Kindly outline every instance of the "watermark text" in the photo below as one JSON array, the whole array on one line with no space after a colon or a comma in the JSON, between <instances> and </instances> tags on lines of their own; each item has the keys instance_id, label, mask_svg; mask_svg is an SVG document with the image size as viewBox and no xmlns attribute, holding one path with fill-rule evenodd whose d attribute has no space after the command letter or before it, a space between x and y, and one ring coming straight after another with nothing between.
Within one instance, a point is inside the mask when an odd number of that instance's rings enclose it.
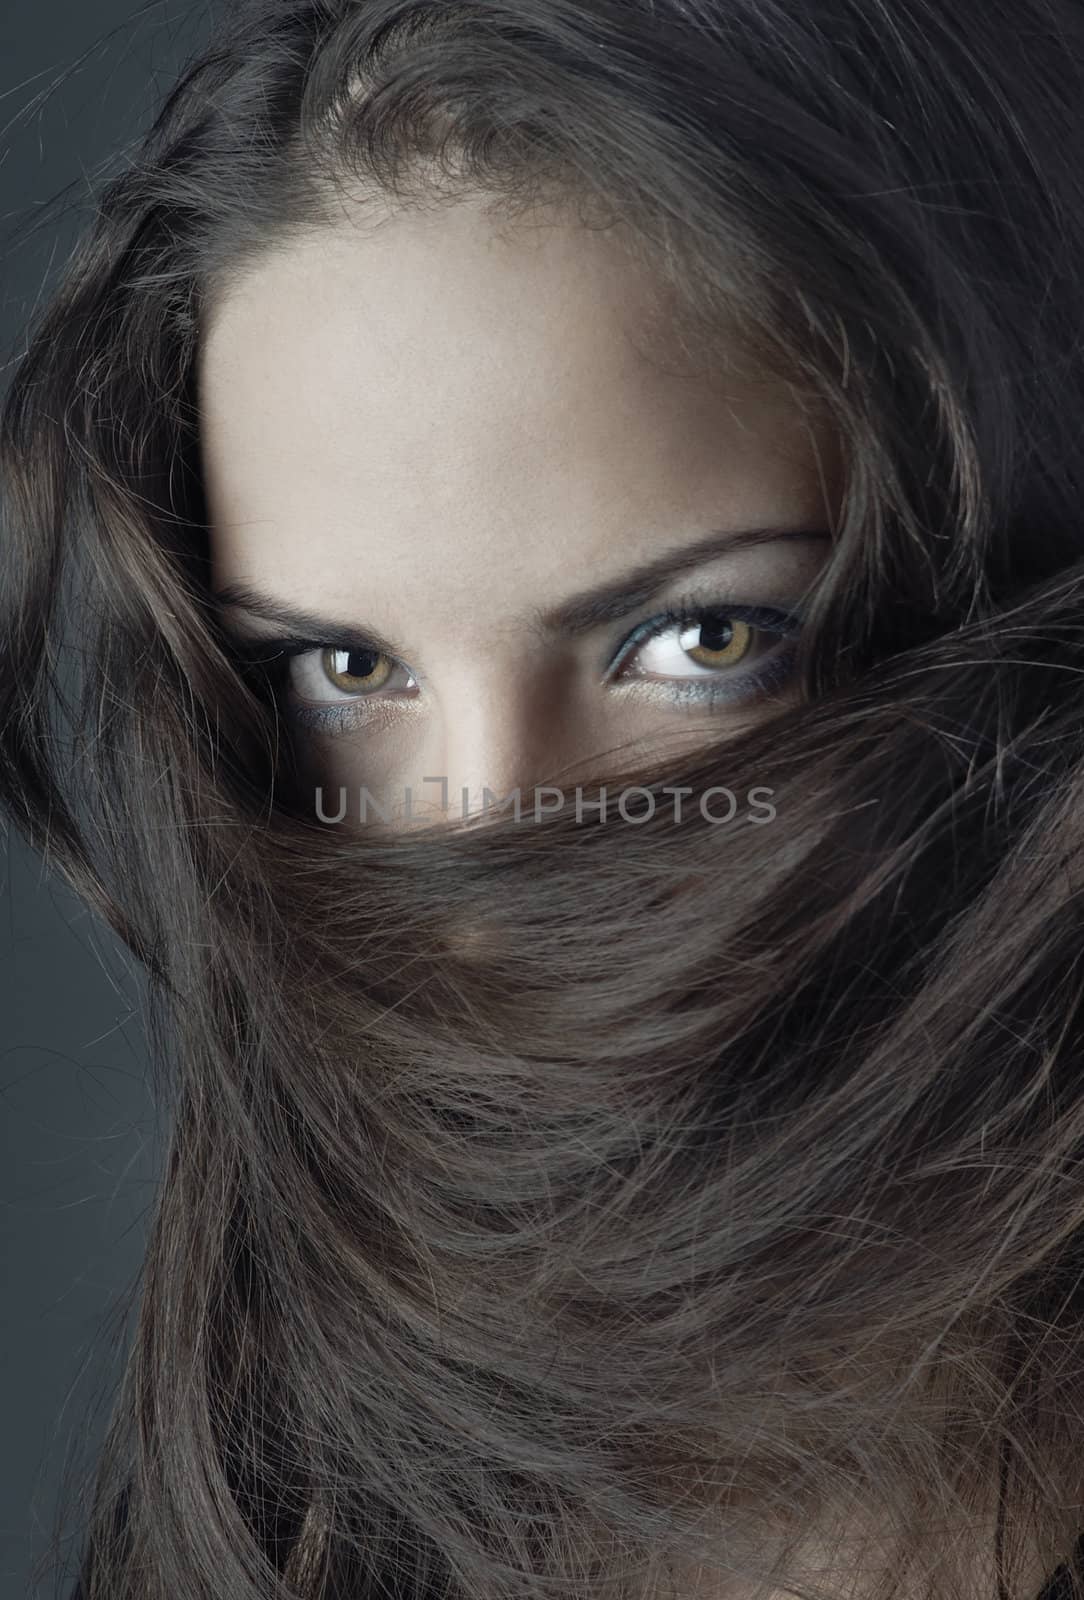
<instances>
[{"instance_id":1,"label":"watermark text","mask_svg":"<svg viewBox=\"0 0 1084 1600\"><path fill-rule=\"evenodd\" d=\"M696 811L709 825L727 824L739 819L756 826L775 820L774 789L754 785L742 796L726 786L711 786L696 794L691 787L667 786L658 791L634 786L609 794L605 785L587 796L579 785L572 791L545 785L525 790L518 786L503 797L484 787L480 806L471 806L469 789L461 788L459 817L465 821L483 816L498 807L511 806L514 820L540 822L544 816L571 809L577 822L642 824L667 811L679 823ZM315 813L319 821L330 824L355 818L363 824L375 819L384 824L432 821L434 814L447 815L450 809L448 779L440 775L421 778L422 785L438 784L440 791L439 805L429 796L417 797L411 784L403 788L401 805L385 796L381 802L363 785L356 791L356 804L352 809L345 785L327 797L322 785L315 788Z\"/></svg>"}]
</instances>

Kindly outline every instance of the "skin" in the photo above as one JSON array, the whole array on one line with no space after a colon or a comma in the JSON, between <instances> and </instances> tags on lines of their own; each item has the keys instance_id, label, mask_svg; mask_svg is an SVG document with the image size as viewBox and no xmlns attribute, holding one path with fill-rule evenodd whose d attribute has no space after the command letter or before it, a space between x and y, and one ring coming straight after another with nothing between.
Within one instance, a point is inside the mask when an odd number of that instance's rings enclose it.
<instances>
[{"instance_id":1,"label":"skin","mask_svg":"<svg viewBox=\"0 0 1084 1600\"><path fill-rule=\"evenodd\" d=\"M435 213L385 213L372 229L357 211L323 233L277 247L213 306L199 362L203 465L210 517L214 590L240 583L342 625L326 642L375 633L395 657L309 654L291 666L293 692L312 702L348 704L358 725L332 735L299 727L295 733L313 782L368 789L403 826L407 785L414 789L413 815L441 803L436 776L447 778L448 816L460 816L513 789L602 775L624 760L678 753L774 712L795 693L791 684L713 705L667 699L667 684L729 677L729 691L787 641L765 630L743 635L750 650L738 666L704 656L702 632L673 625L608 680L606 670L633 628L691 589L707 600L787 608L799 602L825 560L838 482L833 443L779 381L768 381L737 359L706 373L676 359L652 278L616 238L552 212L502 227L471 198ZM537 614L710 534L764 527L813 530L820 535L721 550L660 585L628 614L571 637L543 632ZM271 639L287 631L236 605L222 605L222 622L239 637Z\"/></svg>"}]
</instances>

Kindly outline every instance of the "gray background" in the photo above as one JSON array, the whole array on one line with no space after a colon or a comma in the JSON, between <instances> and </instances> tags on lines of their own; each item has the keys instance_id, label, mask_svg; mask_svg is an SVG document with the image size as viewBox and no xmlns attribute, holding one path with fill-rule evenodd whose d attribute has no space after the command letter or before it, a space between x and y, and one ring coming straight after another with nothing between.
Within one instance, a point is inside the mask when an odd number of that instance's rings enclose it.
<instances>
[{"instance_id":1,"label":"gray background","mask_svg":"<svg viewBox=\"0 0 1084 1600\"><path fill-rule=\"evenodd\" d=\"M83 1530L59 1515L60 1496L94 1457L131 1333L121 1300L136 1282L155 1190L159 1144L149 1082L141 975L118 941L9 831L0 840L0 1498L0 1600L69 1593ZM208 30L214 11L204 3L85 0L0 0L0 393L6 389L22 331L39 295L48 294L76 234L87 224L91 190L123 163L124 152L151 119L160 95ZM54 1537L65 1560L57 1567L42 1561Z\"/></svg>"}]
</instances>

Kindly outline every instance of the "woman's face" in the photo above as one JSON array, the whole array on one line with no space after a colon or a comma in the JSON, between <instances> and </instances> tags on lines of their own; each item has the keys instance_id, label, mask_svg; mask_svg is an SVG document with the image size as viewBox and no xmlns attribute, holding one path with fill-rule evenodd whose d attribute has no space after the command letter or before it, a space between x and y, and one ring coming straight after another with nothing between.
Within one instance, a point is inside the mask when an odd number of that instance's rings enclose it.
<instances>
[{"instance_id":1,"label":"woman's face","mask_svg":"<svg viewBox=\"0 0 1084 1600\"><path fill-rule=\"evenodd\" d=\"M199 383L214 585L231 632L270 643L291 633L316 643L291 658L280 688L283 706L315 784L366 791L397 821L439 805L444 792L453 819L517 788L570 785L636 759L680 753L769 714L794 694L795 608L826 557L836 491L836 453L783 385L734 371L682 372L645 272L605 234L559 218L501 229L471 200L432 215L389 215L375 231L345 224L267 256L216 308L201 351ZM659 620L678 601L689 620Z\"/></svg>"}]
</instances>

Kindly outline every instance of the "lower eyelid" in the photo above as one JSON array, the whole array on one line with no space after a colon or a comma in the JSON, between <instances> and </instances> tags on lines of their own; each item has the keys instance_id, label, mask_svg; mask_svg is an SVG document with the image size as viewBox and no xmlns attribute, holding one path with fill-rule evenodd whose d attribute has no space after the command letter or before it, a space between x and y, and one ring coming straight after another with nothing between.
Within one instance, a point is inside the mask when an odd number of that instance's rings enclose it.
<instances>
[{"instance_id":1,"label":"lower eyelid","mask_svg":"<svg viewBox=\"0 0 1084 1600\"><path fill-rule=\"evenodd\" d=\"M791 677L797 656L797 644L792 640L743 672L720 670L714 674L710 671L684 677L629 674L614 681L612 688L650 699L702 703L741 703L784 686Z\"/></svg>"},{"instance_id":2,"label":"lower eyelid","mask_svg":"<svg viewBox=\"0 0 1084 1600\"><path fill-rule=\"evenodd\" d=\"M292 722L312 732L333 736L352 732L361 728L378 729L394 726L407 709L417 704L417 696L401 694L386 696L377 694L344 699L323 704L298 700L291 696L287 697L286 710Z\"/></svg>"}]
</instances>

